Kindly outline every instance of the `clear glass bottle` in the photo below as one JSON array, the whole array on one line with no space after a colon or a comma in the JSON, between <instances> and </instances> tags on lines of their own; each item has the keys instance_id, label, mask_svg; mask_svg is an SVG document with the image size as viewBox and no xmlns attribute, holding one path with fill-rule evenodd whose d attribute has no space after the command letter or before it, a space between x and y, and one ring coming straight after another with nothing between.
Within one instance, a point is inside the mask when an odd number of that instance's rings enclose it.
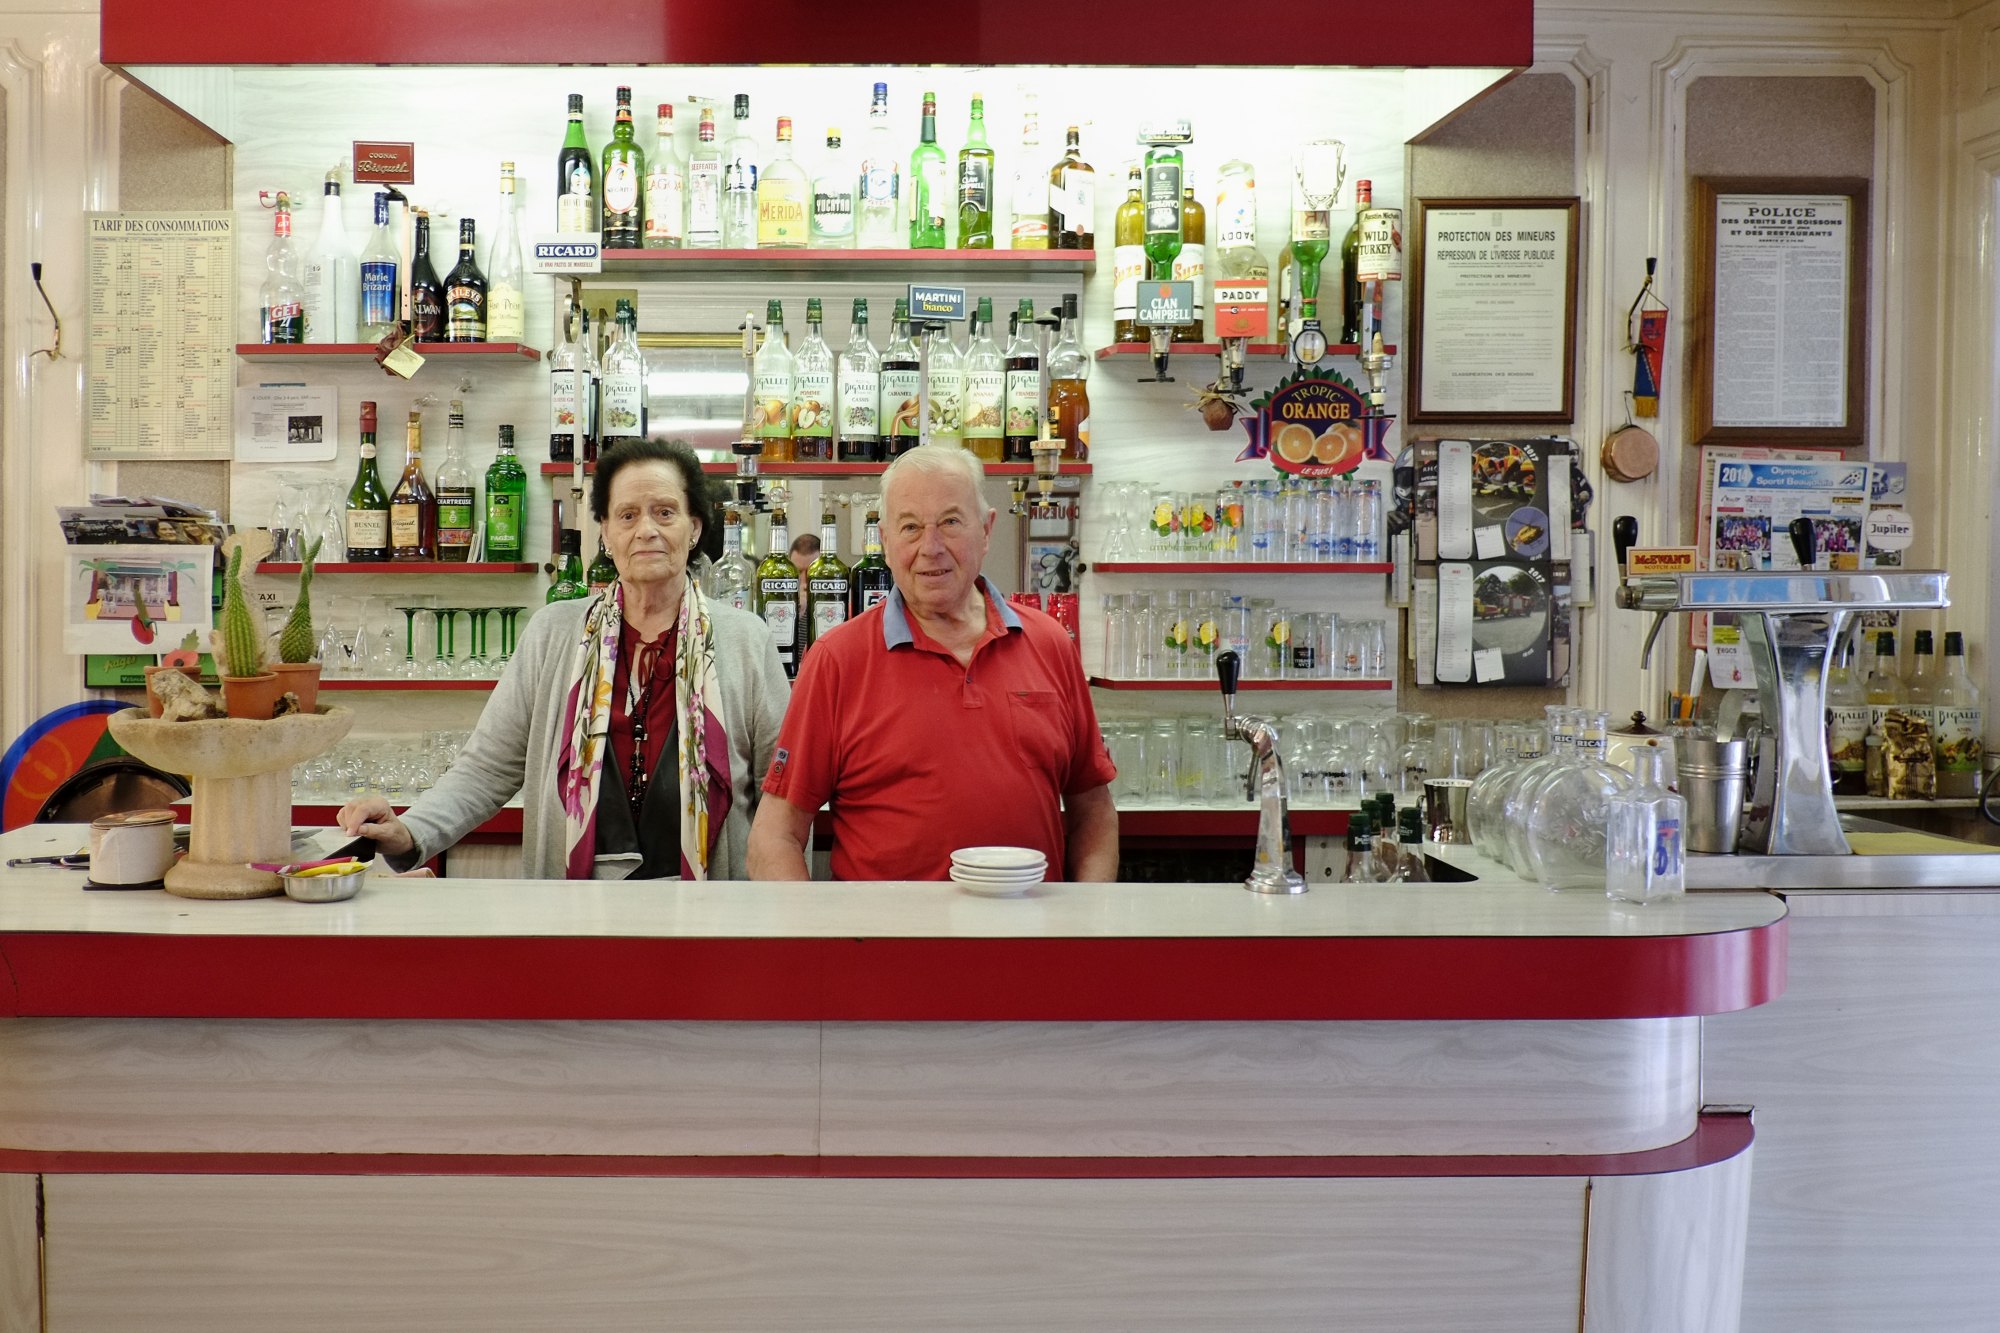
<instances>
[{"instance_id":1,"label":"clear glass bottle","mask_svg":"<svg viewBox=\"0 0 2000 1333\"><path fill-rule=\"evenodd\" d=\"M486 337L489 342L519 344L525 341L525 269L517 206L517 188L513 161L502 161L499 190L498 219L489 248L487 267Z\"/></svg>"},{"instance_id":2,"label":"clear glass bottle","mask_svg":"<svg viewBox=\"0 0 2000 1333\"><path fill-rule=\"evenodd\" d=\"M603 445L609 447L625 440L644 439L647 433L646 367L637 338L636 313L630 301L622 297L617 300L613 338L604 354L601 377L599 410Z\"/></svg>"},{"instance_id":3,"label":"clear glass bottle","mask_svg":"<svg viewBox=\"0 0 2000 1333\"><path fill-rule=\"evenodd\" d=\"M852 248L855 242L855 174L844 152L841 132L838 127L829 127L825 142L826 152L813 182L810 242L813 248Z\"/></svg>"},{"instance_id":4,"label":"clear glass bottle","mask_svg":"<svg viewBox=\"0 0 2000 1333\"><path fill-rule=\"evenodd\" d=\"M1068 126L1065 154L1049 172L1047 229L1050 248L1090 250L1094 248L1094 222L1096 203L1096 180L1094 168L1081 158L1079 126Z\"/></svg>"},{"instance_id":5,"label":"clear glass bottle","mask_svg":"<svg viewBox=\"0 0 2000 1333\"><path fill-rule=\"evenodd\" d=\"M501 424L498 428L497 455L485 472L484 515L485 530L484 559L493 562L520 562L523 557L525 525L526 472L517 459L513 425Z\"/></svg>"},{"instance_id":6,"label":"clear glass bottle","mask_svg":"<svg viewBox=\"0 0 2000 1333\"><path fill-rule=\"evenodd\" d=\"M766 329L762 343L752 362L754 410L751 428L763 442L763 459L767 462L792 462L791 403L795 386L795 358L789 347L781 300L767 301Z\"/></svg>"},{"instance_id":7,"label":"clear glass bottle","mask_svg":"<svg viewBox=\"0 0 2000 1333\"><path fill-rule=\"evenodd\" d=\"M596 162L588 147L584 125L583 96L571 93L568 97L568 119L564 141L558 155L557 207L556 230L563 233L586 233L598 231L598 199Z\"/></svg>"},{"instance_id":8,"label":"clear glass bottle","mask_svg":"<svg viewBox=\"0 0 2000 1333\"><path fill-rule=\"evenodd\" d=\"M1007 461L1032 462L1032 443L1039 437L1042 418L1041 360L1035 337L1037 325L1033 302L1029 297L1019 301L1014 334L1003 354L1006 374L1003 436L1004 456Z\"/></svg>"},{"instance_id":9,"label":"clear glass bottle","mask_svg":"<svg viewBox=\"0 0 2000 1333\"><path fill-rule=\"evenodd\" d=\"M963 416L967 381L966 357L953 339L951 325L941 322L928 333L929 409L930 440L934 443L964 444Z\"/></svg>"},{"instance_id":10,"label":"clear glass bottle","mask_svg":"<svg viewBox=\"0 0 2000 1333\"><path fill-rule=\"evenodd\" d=\"M839 461L862 462L882 461L885 456L881 427L881 357L872 344L868 331L869 310L867 298L854 298L850 336L838 359L836 390L839 408Z\"/></svg>"},{"instance_id":11,"label":"clear glass bottle","mask_svg":"<svg viewBox=\"0 0 2000 1333\"><path fill-rule=\"evenodd\" d=\"M881 394L879 418L888 456L892 458L917 446L920 437L919 418L921 364L919 352L911 333L907 299L897 299L894 309L891 336L881 362Z\"/></svg>"},{"instance_id":12,"label":"clear glass bottle","mask_svg":"<svg viewBox=\"0 0 2000 1333\"><path fill-rule=\"evenodd\" d=\"M1604 869L1606 894L1611 900L1643 905L1685 893L1685 801L1665 786L1664 755L1659 748L1647 746L1631 750L1634 773L1633 786L1609 799Z\"/></svg>"},{"instance_id":13,"label":"clear glass bottle","mask_svg":"<svg viewBox=\"0 0 2000 1333\"><path fill-rule=\"evenodd\" d=\"M909 240L900 215L901 157L889 120L887 83L875 82L862 154L857 173L856 206L856 245L862 249L903 248Z\"/></svg>"},{"instance_id":14,"label":"clear glass bottle","mask_svg":"<svg viewBox=\"0 0 2000 1333\"><path fill-rule=\"evenodd\" d=\"M437 510L437 559L444 562L463 563L469 560L475 533L478 493L466 456L463 401L454 398L449 405L445 453L436 475L435 486Z\"/></svg>"},{"instance_id":15,"label":"clear glass bottle","mask_svg":"<svg viewBox=\"0 0 2000 1333\"><path fill-rule=\"evenodd\" d=\"M1574 757L1580 724L1580 710L1560 705L1547 705L1544 710L1549 732L1549 744L1545 755L1524 765L1501 797L1501 815L1499 823L1505 842L1495 848L1498 857L1524 878L1533 876L1528 846L1528 825L1536 787L1556 766L1569 763Z\"/></svg>"},{"instance_id":16,"label":"clear glass bottle","mask_svg":"<svg viewBox=\"0 0 2000 1333\"><path fill-rule=\"evenodd\" d=\"M373 197L373 227L359 258L358 335L365 342L378 342L396 332L400 324L401 254L389 226L389 195L379 190Z\"/></svg>"},{"instance_id":17,"label":"clear glass bottle","mask_svg":"<svg viewBox=\"0 0 2000 1333\"><path fill-rule=\"evenodd\" d=\"M835 408L835 356L822 336L822 301L815 296L807 300L807 333L795 358L793 395L791 399L793 456L796 461L830 462L834 460L833 432Z\"/></svg>"},{"instance_id":18,"label":"clear glass bottle","mask_svg":"<svg viewBox=\"0 0 2000 1333\"><path fill-rule=\"evenodd\" d=\"M344 226L339 169L328 171L323 185L322 210L318 235L303 261L302 280L306 340L311 343L353 343L356 339L358 305L356 259Z\"/></svg>"},{"instance_id":19,"label":"clear glass bottle","mask_svg":"<svg viewBox=\"0 0 2000 1333\"><path fill-rule=\"evenodd\" d=\"M713 107L704 106L700 111L696 144L687 163L684 237L686 249L715 249L723 246L723 185L726 169L724 155L716 143L716 131Z\"/></svg>"},{"instance_id":20,"label":"clear glass bottle","mask_svg":"<svg viewBox=\"0 0 2000 1333\"><path fill-rule=\"evenodd\" d=\"M1941 797L1967 797L1980 795L1983 770L1983 714L1980 691L1967 672L1963 633L1949 630L1945 635L1944 672L1933 693L1933 711L1936 724L1933 735L1937 795Z\"/></svg>"},{"instance_id":21,"label":"clear glass bottle","mask_svg":"<svg viewBox=\"0 0 2000 1333\"><path fill-rule=\"evenodd\" d=\"M1423 844L1423 834L1421 814L1417 807L1411 806L1402 810L1399 819L1399 851L1396 880L1403 883L1426 883L1430 881Z\"/></svg>"},{"instance_id":22,"label":"clear glass bottle","mask_svg":"<svg viewBox=\"0 0 2000 1333\"><path fill-rule=\"evenodd\" d=\"M965 249L995 249L994 207L995 155L989 143L985 124L983 96L973 94L966 140L959 153L957 164L957 245Z\"/></svg>"},{"instance_id":23,"label":"clear glass bottle","mask_svg":"<svg viewBox=\"0 0 2000 1333\"><path fill-rule=\"evenodd\" d=\"M603 147L601 165L602 195L601 228L604 249L640 249L644 232L644 185L647 173L644 151L636 141L631 105L632 89L624 86L617 87L613 138Z\"/></svg>"},{"instance_id":24,"label":"clear glass bottle","mask_svg":"<svg viewBox=\"0 0 2000 1333\"><path fill-rule=\"evenodd\" d=\"M949 168L944 152L936 140L936 94L927 91L923 96L920 141L910 158L911 196L909 214L909 246L915 249L941 249L948 245L948 220L946 211L953 197L949 181Z\"/></svg>"},{"instance_id":25,"label":"clear glass bottle","mask_svg":"<svg viewBox=\"0 0 2000 1333\"><path fill-rule=\"evenodd\" d=\"M1604 883L1609 812L1612 799L1633 788L1632 774L1603 761L1609 714L1586 709L1570 761L1556 766L1536 785L1529 808L1527 840L1533 879L1552 890L1599 889Z\"/></svg>"},{"instance_id":26,"label":"clear glass bottle","mask_svg":"<svg viewBox=\"0 0 2000 1333\"><path fill-rule=\"evenodd\" d=\"M1828 765L1833 791L1838 795L1861 795L1866 793L1866 740L1870 727L1871 715L1864 686L1854 671L1854 651L1852 638L1843 636L1827 672L1826 695L1826 728Z\"/></svg>"},{"instance_id":27,"label":"clear glass bottle","mask_svg":"<svg viewBox=\"0 0 2000 1333\"><path fill-rule=\"evenodd\" d=\"M724 511L723 552L721 558L708 568L703 591L712 599L740 610L754 611L756 564L743 553L743 522L734 507Z\"/></svg>"},{"instance_id":28,"label":"clear glass bottle","mask_svg":"<svg viewBox=\"0 0 2000 1333\"><path fill-rule=\"evenodd\" d=\"M305 342L306 326L303 302L304 294L300 261L292 240L293 225L289 194L280 191L276 200L273 239L266 256L267 275L260 290L260 341L266 344L299 344Z\"/></svg>"},{"instance_id":29,"label":"clear glass bottle","mask_svg":"<svg viewBox=\"0 0 2000 1333\"><path fill-rule=\"evenodd\" d=\"M1225 163L1218 173L1215 211L1218 238L1210 260L1211 300L1217 338L1244 338L1255 343L1270 340L1270 264L1258 246L1256 219L1256 183L1253 165L1239 158Z\"/></svg>"},{"instance_id":30,"label":"clear glass bottle","mask_svg":"<svg viewBox=\"0 0 2000 1333\"><path fill-rule=\"evenodd\" d=\"M777 140L773 158L758 178L756 187L757 213L756 245L760 248L787 249L806 249L809 239L812 188L806 173L793 157L793 128L791 118L779 117L776 129Z\"/></svg>"},{"instance_id":31,"label":"clear glass bottle","mask_svg":"<svg viewBox=\"0 0 2000 1333\"><path fill-rule=\"evenodd\" d=\"M751 249L758 245L758 196L760 148L749 126L749 96L736 93L733 104L734 130L724 149L722 195L722 246L729 249Z\"/></svg>"},{"instance_id":32,"label":"clear glass bottle","mask_svg":"<svg viewBox=\"0 0 2000 1333\"><path fill-rule=\"evenodd\" d=\"M1051 347L1048 364L1048 399L1052 433L1059 433L1064 442L1062 457L1065 461L1088 461L1090 409L1087 383L1092 358L1081 348L1078 298L1074 292L1064 295L1061 321L1056 343Z\"/></svg>"},{"instance_id":33,"label":"clear glass bottle","mask_svg":"<svg viewBox=\"0 0 2000 1333\"><path fill-rule=\"evenodd\" d=\"M1348 828L1346 864L1340 883L1370 883L1381 882L1381 863L1375 852L1375 833L1372 815L1363 810L1350 817Z\"/></svg>"},{"instance_id":34,"label":"clear glass bottle","mask_svg":"<svg viewBox=\"0 0 2000 1333\"><path fill-rule=\"evenodd\" d=\"M661 103L656 107L655 144L649 155L645 186L643 248L648 250L677 249L683 246L686 209L686 167L677 148L673 104Z\"/></svg>"},{"instance_id":35,"label":"clear glass bottle","mask_svg":"<svg viewBox=\"0 0 2000 1333\"><path fill-rule=\"evenodd\" d=\"M976 305L965 356L966 387L962 421L964 442L983 463L1004 461L1005 358L991 334L993 310L991 297L980 297Z\"/></svg>"},{"instance_id":36,"label":"clear glass bottle","mask_svg":"<svg viewBox=\"0 0 2000 1333\"><path fill-rule=\"evenodd\" d=\"M1039 118L1030 93L1024 117L1020 151L1010 187L1009 247L1018 250L1045 250L1050 248L1048 175L1041 167L1042 156L1039 134Z\"/></svg>"}]
</instances>

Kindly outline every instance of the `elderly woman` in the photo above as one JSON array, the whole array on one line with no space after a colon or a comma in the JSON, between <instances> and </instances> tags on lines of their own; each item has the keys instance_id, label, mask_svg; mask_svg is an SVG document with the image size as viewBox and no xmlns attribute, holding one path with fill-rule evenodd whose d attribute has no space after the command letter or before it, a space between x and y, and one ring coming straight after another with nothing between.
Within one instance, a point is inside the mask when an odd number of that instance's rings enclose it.
<instances>
[{"instance_id":1,"label":"elderly woman","mask_svg":"<svg viewBox=\"0 0 2000 1333\"><path fill-rule=\"evenodd\" d=\"M544 878L743 878L749 826L787 704L789 689L771 633L759 617L707 600L688 567L712 508L700 463L684 446L639 440L617 446L598 460L591 506L620 577L594 598L551 604L533 617L457 763L399 819L380 796L355 799L338 812L343 831L373 838L394 867L405 868L441 853L495 813L517 791L523 795L523 875Z\"/></svg>"}]
</instances>

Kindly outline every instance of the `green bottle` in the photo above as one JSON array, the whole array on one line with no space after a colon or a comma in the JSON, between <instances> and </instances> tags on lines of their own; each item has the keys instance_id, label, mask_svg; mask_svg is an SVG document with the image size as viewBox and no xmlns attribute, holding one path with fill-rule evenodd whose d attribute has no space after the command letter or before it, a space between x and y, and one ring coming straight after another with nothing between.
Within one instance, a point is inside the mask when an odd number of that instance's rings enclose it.
<instances>
[{"instance_id":1,"label":"green bottle","mask_svg":"<svg viewBox=\"0 0 2000 1333\"><path fill-rule=\"evenodd\" d=\"M586 582L590 591L595 592L604 589L617 579L618 573L615 565L610 558L601 537L598 550L589 567L586 576Z\"/></svg>"},{"instance_id":2,"label":"green bottle","mask_svg":"<svg viewBox=\"0 0 2000 1333\"><path fill-rule=\"evenodd\" d=\"M966 140L958 156L958 246L969 249L994 249L993 220L993 193L995 158L987 139L982 96L975 95L971 100L970 122Z\"/></svg>"},{"instance_id":3,"label":"green bottle","mask_svg":"<svg viewBox=\"0 0 2000 1333\"><path fill-rule=\"evenodd\" d=\"M561 534L561 558L557 571L556 580L547 593L545 601L549 603L584 598L590 594L581 557L581 531L565 527Z\"/></svg>"},{"instance_id":4,"label":"green bottle","mask_svg":"<svg viewBox=\"0 0 2000 1333\"><path fill-rule=\"evenodd\" d=\"M389 497L381 482L376 462L377 406L374 401L363 401L360 410L360 458L355 479L347 496L344 520L346 560L356 563L386 561L389 557Z\"/></svg>"},{"instance_id":5,"label":"green bottle","mask_svg":"<svg viewBox=\"0 0 2000 1333\"><path fill-rule=\"evenodd\" d=\"M616 95L616 113L612 140L604 147L602 155L602 246L606 249L641 249L643 234L643 207L646 166L643 150L635 141L630 87L618 87Z\"/></svg>"},{"instance_id":6,"label":"green bottle","mask_svg":"<svg viewBox=\"0 0 2000 1333\"><path fill-rule=\"evenodd\" d=\"M485 559L494 562L520 562L523 554L523 523L525 511L526 473L516 458L513 426L503 423L499 428L499 453L485 473Z\"/></svg>"},{"instance_id":7,"label":"green bottle","mask_svg":"<svg viewBox=\"0 0 2000 1333\"><path fill-rule=\"evenodd\" d=\"M912 193L909 228L911 248L945 248L947 244L947 221L945 211L951 193L948 183L948 164L944 153L936 141L936 94L927 91L923 99L920 143L911 156Z\"/></svg>"},{"instance_id":8,"label":"green bottle","mask_svg":"<svg viewBox=\"0 0 2000 1333\"><path fill-rule=\"evenodd\" d=\"M1173 262L1183 249L1182 186L1184 158L1177 144L1155 144L1148 147L1144 166L1145 252L1151 268L1151 277L1157 281L1171 280L1173 273Z\"/></svg>"}]
</instances>

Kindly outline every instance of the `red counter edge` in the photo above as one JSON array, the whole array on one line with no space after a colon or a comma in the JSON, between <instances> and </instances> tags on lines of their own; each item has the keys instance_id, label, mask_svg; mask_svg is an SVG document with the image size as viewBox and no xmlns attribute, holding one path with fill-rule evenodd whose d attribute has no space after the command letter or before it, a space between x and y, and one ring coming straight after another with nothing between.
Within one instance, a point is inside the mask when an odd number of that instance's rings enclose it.
<instances>
[{"instance_id":1,"label":"red counter edge","mask_svg":"<svg viewBox=\"0 0 2000 1333\"><path fill-rule=\"evenodd\" d=\"M1697 1016L1748 1009L1775 1000L1786 987L1787 921L1701 935L1625 937L1364 937L1032 939L709 939L589 937L295 937L28 932L0 934L0 1013L13 1017L118 1017L527 1020L920 1021L1596 1020Z\"/></svg>"}]
</instances>

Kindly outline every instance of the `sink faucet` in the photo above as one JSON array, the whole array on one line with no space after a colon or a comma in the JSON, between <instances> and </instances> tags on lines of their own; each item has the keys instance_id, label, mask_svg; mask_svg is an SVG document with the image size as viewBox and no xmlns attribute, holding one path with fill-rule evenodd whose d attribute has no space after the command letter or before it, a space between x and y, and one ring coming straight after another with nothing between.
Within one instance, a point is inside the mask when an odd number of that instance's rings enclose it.
<instances>
[{"instance_id":1,"label":"sink faucet","mask_svg":"<svg viewBox=\"0 0 2000 1333\"><path fill-rule=\"evenodd\" d=\"M1234 706L1241 662L1238 653L1228 650L1215 657L1223 703L1223 727L1225 736L1246 741L1253 755L1246 776L1246 796L1259 802L1260 812L1253 868L1244 885L1249 891L1271 894L1299 894L1307 891L1306 881L1293 867L1285 778L1276 729L1269 719L1237 716Z\"/></svg>"}]
</instances>

